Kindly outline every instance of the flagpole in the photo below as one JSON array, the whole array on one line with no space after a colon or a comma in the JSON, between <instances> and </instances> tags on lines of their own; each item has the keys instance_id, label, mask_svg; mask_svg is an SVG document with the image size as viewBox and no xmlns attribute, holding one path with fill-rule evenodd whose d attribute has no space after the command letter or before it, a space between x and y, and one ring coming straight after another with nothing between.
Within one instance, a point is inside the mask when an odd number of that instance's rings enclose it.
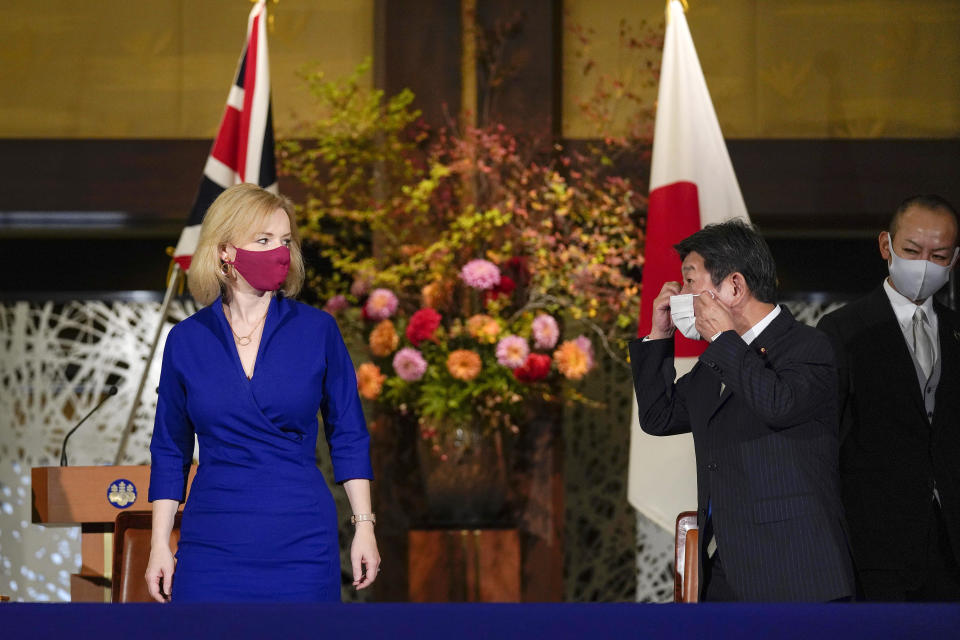
<instances>
[{"instance_id":1,"label":"flagpole","mask_svg":"<svg viewBox=\"0 0 960 640\"><path fill-rule=\"evenodd\" d=\"M186 272L180 265L189 263L198 243L203 217L212 202L226 189L239 182L248 181L276 193L277 188L273 142L273 134L269 96L269 72L267 51L266 24L258 20L266 15L266 0L253 0L254 5L248 16L247 35L228 98L226 109L205 166L199 189L187 222L173 251L174 262L168 277L168 287L162 302L158 320L145 364L113 464L120 464L125 452L145 385L175 290L180 286ZM238 124L248 127L246 145L240 148L241 132ZM242 150L246 155L242 160L239 154L217 153L218 149ZM231 97L236 91L245 97L237 103L231 102ZM268 151L264 154L264 148L269 141Z\"/></svg>"},{"instance_id":2,"label":"flagpole","mask_svg":"<svg viewBox=\"0 0 960 640\"><path fill-rule=\"evenodd\" d=\"M268 29L270 33L274 33L275 25L274 15L272 12L268 14L267 21ZM251 4L256 4L263 1L266 7L266 0L250 0ZM273 4L276 5L279 3L279 0L272 0Z\"/></svg>"},{"instance_id":3,"label":"flagpole","mask_svg":"<svg viewBox=\"0 0 960 640\"><path fill-rule=\"evenodd\" d=\"M685 13L689 10L688 0L679 0ZM667 15L669 21L669 9L670 5L673 0L666 0L666 4L665 11Z\"/></svg>"},{"instance_id":4,"label":"flagpole","mask_svg":"<svg viewBox=\"0 0 960 640\"><path fill-rule=\"evenodd\" d=\"M173 296L174 291L178 288L183 273L178 263L174 261L167 287L158 316L158 320L137 388L120 441L113 465L120 465L131 433L144 388L168 312Z\"/></svg>"}]
</instances>

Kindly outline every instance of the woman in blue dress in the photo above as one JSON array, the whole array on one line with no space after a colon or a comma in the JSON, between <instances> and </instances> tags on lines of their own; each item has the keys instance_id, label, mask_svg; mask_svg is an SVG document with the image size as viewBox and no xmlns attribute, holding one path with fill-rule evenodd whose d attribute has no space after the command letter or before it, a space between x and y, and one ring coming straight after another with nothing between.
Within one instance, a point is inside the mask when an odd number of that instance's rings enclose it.
<instances>
[{"instance_id":1,"label":"woman in blue dress","mask_svg":"<svg viewBox=\"0 0 960 640\"><path fill-rule=\"evenodd\" d=\"M164 349L154 432L150 448L152 460L149 499L153 504L152 547L146 575L151 595L158 601L197 602L228 601L340 601L340 572L337 517L333 498L316 464L317 416L321 412L336 482L344 484L356 527L351 549L354 588L362 589L374 582L381 564L374 533L375 517L371 509L369 439L357 391L354 369L335 321L329 314L293 300L305 276L291 201L246 183L226 189L207 211L189 272L189 289L198 303L207 306L171 329ZM176 560L168 542L178 504L186 500ZM193 457L195 433L199 444L199 465L187 499L187 476Z\"/></svg>"}]
</instances>

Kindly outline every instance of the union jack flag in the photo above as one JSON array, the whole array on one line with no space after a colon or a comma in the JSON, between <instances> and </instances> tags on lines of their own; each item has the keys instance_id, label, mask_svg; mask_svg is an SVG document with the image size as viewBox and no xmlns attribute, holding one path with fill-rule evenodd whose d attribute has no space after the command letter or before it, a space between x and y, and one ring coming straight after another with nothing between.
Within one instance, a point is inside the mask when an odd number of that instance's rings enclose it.
<instances>
[{"instance_id":1,"label":"union jack flag","mask_svg":"<svg viewBox=\"0 0 960 640\"><path fill-rule=\"evenodd\" d=\"M274 142L270 94L269 62L266 31L267 18L265 0L260 0L252 9L248 17L247 36L217 135L206 163L201 184L191 212L174 251L174 259L184 271L188 269L198 241L202 219L212 202L228 187L243 182L255 183L273 192L278 192L274 152Z\"/></svg>"}]
</instances>

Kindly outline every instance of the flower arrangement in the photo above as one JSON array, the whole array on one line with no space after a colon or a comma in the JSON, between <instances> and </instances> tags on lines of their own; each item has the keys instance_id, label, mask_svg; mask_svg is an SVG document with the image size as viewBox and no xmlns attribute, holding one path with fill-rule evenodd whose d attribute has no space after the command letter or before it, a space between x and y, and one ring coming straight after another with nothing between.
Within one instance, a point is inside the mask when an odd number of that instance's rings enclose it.
<instances>
[{"instance_id":1,"label":"flower arrangement","mask_svg":"<svg viewBox=\"0 0 960 640\"><path fill-rule=\"evenodd\" d=\"M518 433L531 411L542 403L590 402L578 388L596 366L597 352L624 363L625 341L634 336L642 252L646 185L632 175L618 173L611 158L633 142L608 137L599 147L568 149L518 137L499 125L427 127L420 120L408 90L391 97L360 87L369 62L343 81L326 81L320 73L304 74L320 106L317 119L302 131L302 138L281 144L281 170L297 178L308 192L301 213L305 250L315 252L306 288L336 318L354 354L361 397L388 411L416 417L422 438L437 443L459 426L479 423L486 433Z\"/></svg>"},{"instance_id":2,"label":"flower arrangement","mask_svg":"<svg viewBox=\"0 0 960 640\"><path fill-rule=\"evenodd\" d=\"M516 281L533 282L524 259L508 259L502 266L484 258L472 258L461 267L455 276L439 273L420 287L419 301L415 296L402 306L396 293L380 287L357 300L359 310L334 309L342 323L364 335L369 359L361 363L357 369L359 393L367 400L384 403L402 412L415 412L421 423L424 438L440 438L442 424L466 424L479 417L482 425L517 433L527 399L533 394L544 400L555 401L561 380L581 380L594 366L593 342L585 336L561 342L559 322L547 309L525 306L526 287L517 289ZM385 266L379 279L391 281L392 268Z\"/></svg>"}]
</instances>

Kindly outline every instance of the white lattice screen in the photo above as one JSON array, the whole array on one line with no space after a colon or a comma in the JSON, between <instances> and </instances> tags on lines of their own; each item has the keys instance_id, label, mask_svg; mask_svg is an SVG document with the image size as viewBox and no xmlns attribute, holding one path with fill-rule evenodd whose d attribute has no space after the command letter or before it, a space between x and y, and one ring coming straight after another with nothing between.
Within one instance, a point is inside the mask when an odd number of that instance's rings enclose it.
<instances>
[{"instance_id":1,"label":"white lattice screen","mask_svg":"<svg viewBox=\"0 0 960 640\"><path fill-rule=\"evenodd\" d=\"M72 436L68 448L70 464L85 465L112 464L158 319L159 303L141 296L141 300L45 302L7 302L0 304L0 524L0 592L18 601L69 601L69 575L80 570L79 527L43 527L31 523L30 467L58 464L62 439L68 430L100 401L109 385L115 384L120 390ZM147 382L122 464L143 464L149 461L148 447L156 401L162 340ZM185 305L175 302L169 316L174 320L186 317Z\"/></svg>"}]
</instances>

